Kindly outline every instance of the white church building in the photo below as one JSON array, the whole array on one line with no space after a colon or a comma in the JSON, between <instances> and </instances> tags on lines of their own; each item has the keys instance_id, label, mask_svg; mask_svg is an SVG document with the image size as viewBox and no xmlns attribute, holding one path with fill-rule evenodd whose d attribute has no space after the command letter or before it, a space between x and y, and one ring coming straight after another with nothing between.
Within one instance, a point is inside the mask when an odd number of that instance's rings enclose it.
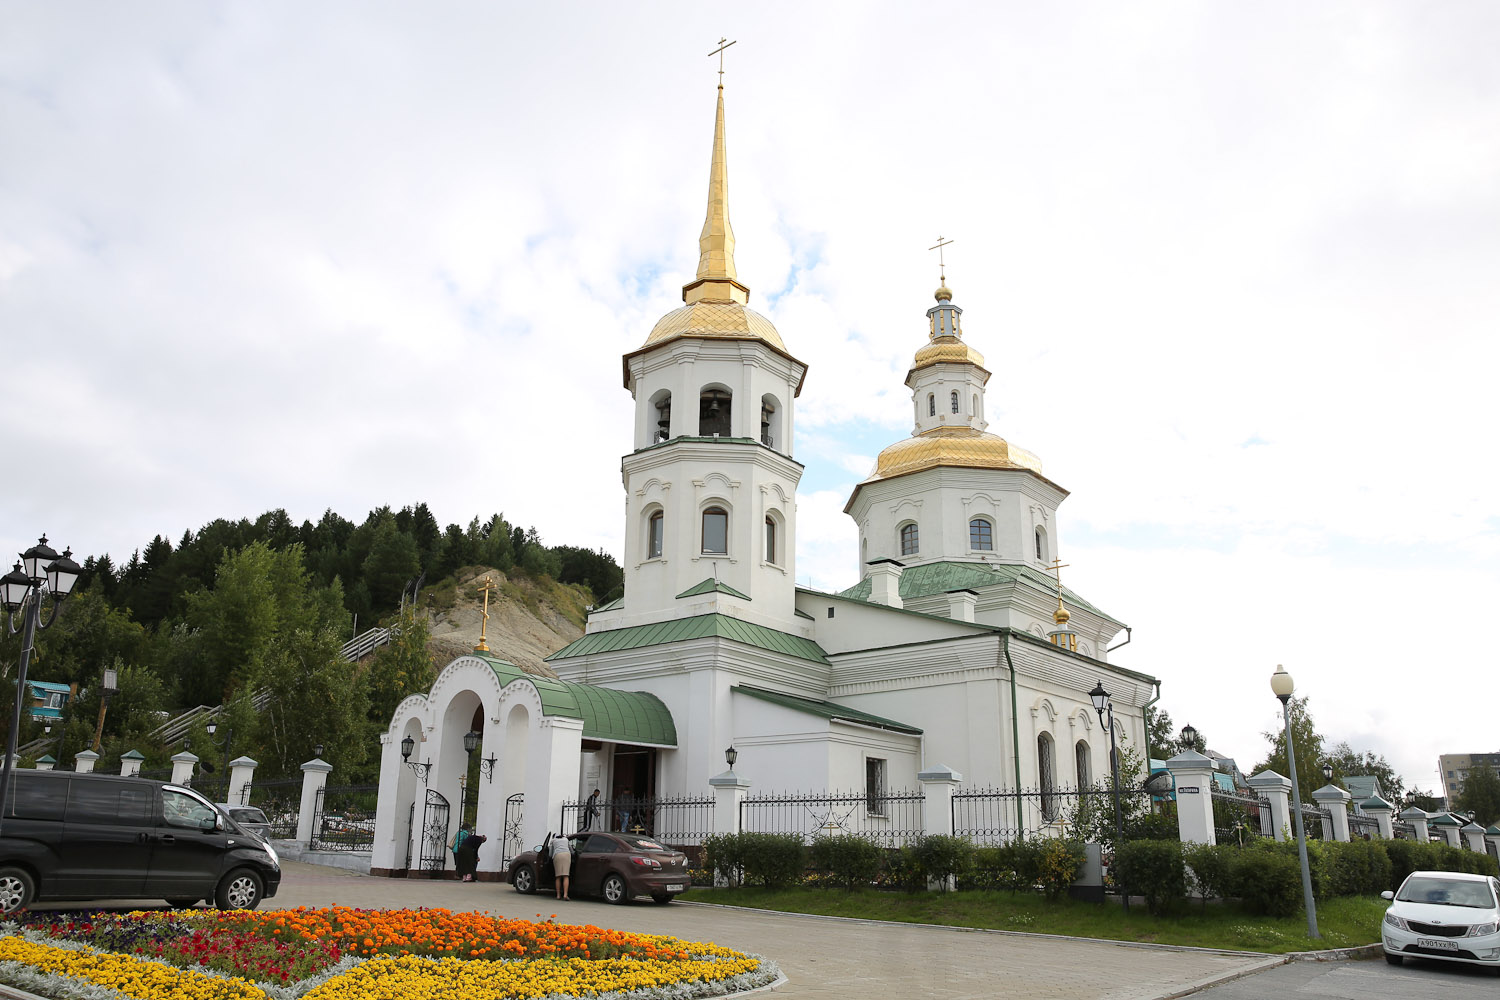
<instances>
[{"instance_id":1,"label":"white church building","mask_svg":"<svg viewBox=\"0 0 1500 1000\"><path fill-rule=\"evenodd\" d=\"M623 359L623 381L636 406L622 472L626 497L623 598L591 611L585 635L547 658L559 679L533 676L484 648L447 664L429 693L404 700L384 736L373 872L396 875L444 865L446 843L459 821L446 808L477 792L460 786L478 758L476 829L494 843L534 844L567 821L563 809L598 787L606 801L711 798L710 779L724 772L726 748L738 751L733 773L754 794L915 788L918 773L946 767L968 785L1016 789L1084 786L1109 774L1109 742L1087 694L1099 682L1110 693L1119 742L1145 753L1144 707L1154 699L1155 678L1107 662L1125 626L1049 576L1062 542L1057 513L1068 491L1045 476L1038 458L987 430L985 359L968 344L951 290L939 286L923 332L913 322L912 434L884 449L844 508L859 526L859 582L837 594L795 585L796 493L803 468L793 454L795 408L808 371L770 321L749 308L750 290L736 272L730 214L722 84L714 129L708 202L696 278L683 287L682 300ZM480 872L500 872L510 852L482 850Z\"/></svg>"}]
</instances>

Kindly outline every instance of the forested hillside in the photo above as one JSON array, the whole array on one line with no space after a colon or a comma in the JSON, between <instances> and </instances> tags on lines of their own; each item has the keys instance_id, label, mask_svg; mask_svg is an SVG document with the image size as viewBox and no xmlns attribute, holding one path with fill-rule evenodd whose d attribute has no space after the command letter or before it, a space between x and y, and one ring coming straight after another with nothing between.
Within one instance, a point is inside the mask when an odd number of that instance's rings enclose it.
<instances>
[{"instance_id":1,"label":"forested hillside","mask_svg":"<svg viewBox=\"0 0 1500 1000\"><path fill-rule=\"evenodd\" d=\"M611 555L570 546L545 546L535 530L511 525L501 515L441 529L424 503L397 511L380 507L358 525L330 511L297 527L281 509L252 520L217 520L173 543L159 536L120 565L107 554L86 558L83 577L52 628L39 634L28 676L78 686L61 725L54 726L47 751L65 762L93 742L100 702L100 678L106 666L119 670L119 691L108 704L99 768L115 771L120 753L133 748L147 754L149 766L162 766L182 745L165 746L149 736L166 718L194 705L227 706L215 746L206 732L190 734L193 752L222 770L223 735L234 728L231 756L249 755L261 762L261 774L293 775L319 742L344 780L373 776L377 739L400 699L431 684L434 669L426 604L439 608L440 633L466 585L487 568L498 570L511 614L541 618L540 636L555 633L561 618L580 628L582 607L618 596L623 574ZM346 662L339 648L355 634L378 624L393 625L399 637L359 663ZM8 726L20 639L0 639L1 701ZM41 724L25 719L19 735L23 745L44 735ZM270 700L259 711L250 704L254 692L268 692Z\"/></svg>"}]
</instances>

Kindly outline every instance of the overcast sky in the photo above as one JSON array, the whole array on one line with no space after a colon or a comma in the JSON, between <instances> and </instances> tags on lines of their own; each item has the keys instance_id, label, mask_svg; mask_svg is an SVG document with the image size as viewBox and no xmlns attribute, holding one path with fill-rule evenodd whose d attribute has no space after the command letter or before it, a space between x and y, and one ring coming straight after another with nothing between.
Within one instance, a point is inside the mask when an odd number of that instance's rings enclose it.
<instances>
[{"instance_id":1,"label":"overcast sky","mask_svg":"<svg viewBox=\"0 0 1500 1000\"><path fill-rule=\"evenodd\" d=\"M1495 398L1500 359L1500 4L1475 3L809 4L663 4L6 2L0 12L0 311L8 453L0 491L0 552L26 548L42 530L61 548L124 559L152 538L283 506L295 520L427 501L443 524L500 511L548 541L622 549L620 457L631 444L619 356L639 346L695 269L711 142L717 38L729 36L726 85L731 208L740 276L809 373L798 404L799 582L837 590L857 582L855 529L841 508L881 448L911 433L906 367L925 337L940 233L968 340L988 358L990 430L1041 456L1047 476L1073 492L1057 518L1066 582L1135 630L1114 661L1163 679L1163 706L1248 768L1278 718L1268 676L1285 662L1325 735L1385 754L1408 780L1433 788L1438 753L1500 750L1493 624L1500 597Z\"/></svg>"}]
</instances>

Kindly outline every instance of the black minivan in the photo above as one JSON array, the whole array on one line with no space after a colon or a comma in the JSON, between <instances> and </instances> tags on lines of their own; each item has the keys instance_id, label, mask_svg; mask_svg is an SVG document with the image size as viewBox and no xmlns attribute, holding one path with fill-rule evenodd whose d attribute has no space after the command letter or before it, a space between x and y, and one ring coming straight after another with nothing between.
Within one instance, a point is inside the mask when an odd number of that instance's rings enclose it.
<instances>
[{"instance_id":1,"label":"black minivan","mask_svg":"<svg viewBox=\"0 0 1500 1000\"><path fill-rule=\"evenodd\" d=\"M275 896L281 877L279 859L267 844L246 834L202 796L189 788L133 777L15 769L0 824L0 915L16 911L36 901L111 899L162 899L179 908L205 899L223 909L254 909L263 898Z\"/></svg>"}]
</instances>

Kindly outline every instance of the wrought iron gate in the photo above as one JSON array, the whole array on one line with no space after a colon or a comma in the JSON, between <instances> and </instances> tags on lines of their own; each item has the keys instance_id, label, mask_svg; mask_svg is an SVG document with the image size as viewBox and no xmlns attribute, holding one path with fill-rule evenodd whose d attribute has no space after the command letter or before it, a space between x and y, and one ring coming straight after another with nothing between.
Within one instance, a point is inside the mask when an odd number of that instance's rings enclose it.
<instances>
[{"instance_id":1,"label":"wrought iron gate","mask_svg":"<svg viewBox=\"0 0 1500 1000\"><path fill-rule=\"evenodd\" d=\"M511 860L526 849L522 830L524 815L524 793L516 793L506 798L502 842L501 872L508 872Z\"/></svg>"},{"instance_id":2,"label":"wrought iron gate","mask_svg":"<svg viewBox=\"0 0 1500 1000\"><path fill-rule=\"evenodd\" d=\"M409 806L406 833L406 850L403 869L409 871L411 866L413 839L413 828L415 809L415 800Z\"/></svg>"},{"instance_id":3,"label":"wrought iron gate","mask_svg":"<svg viewBox=\"0 0 1500 1000\"><path fill-rule=\"evenodd\" d=\"M420 862L422 871L443 871L446 867L450 806L445 796L429 788L426 793Z\"/></svg>"}]
</instances>

